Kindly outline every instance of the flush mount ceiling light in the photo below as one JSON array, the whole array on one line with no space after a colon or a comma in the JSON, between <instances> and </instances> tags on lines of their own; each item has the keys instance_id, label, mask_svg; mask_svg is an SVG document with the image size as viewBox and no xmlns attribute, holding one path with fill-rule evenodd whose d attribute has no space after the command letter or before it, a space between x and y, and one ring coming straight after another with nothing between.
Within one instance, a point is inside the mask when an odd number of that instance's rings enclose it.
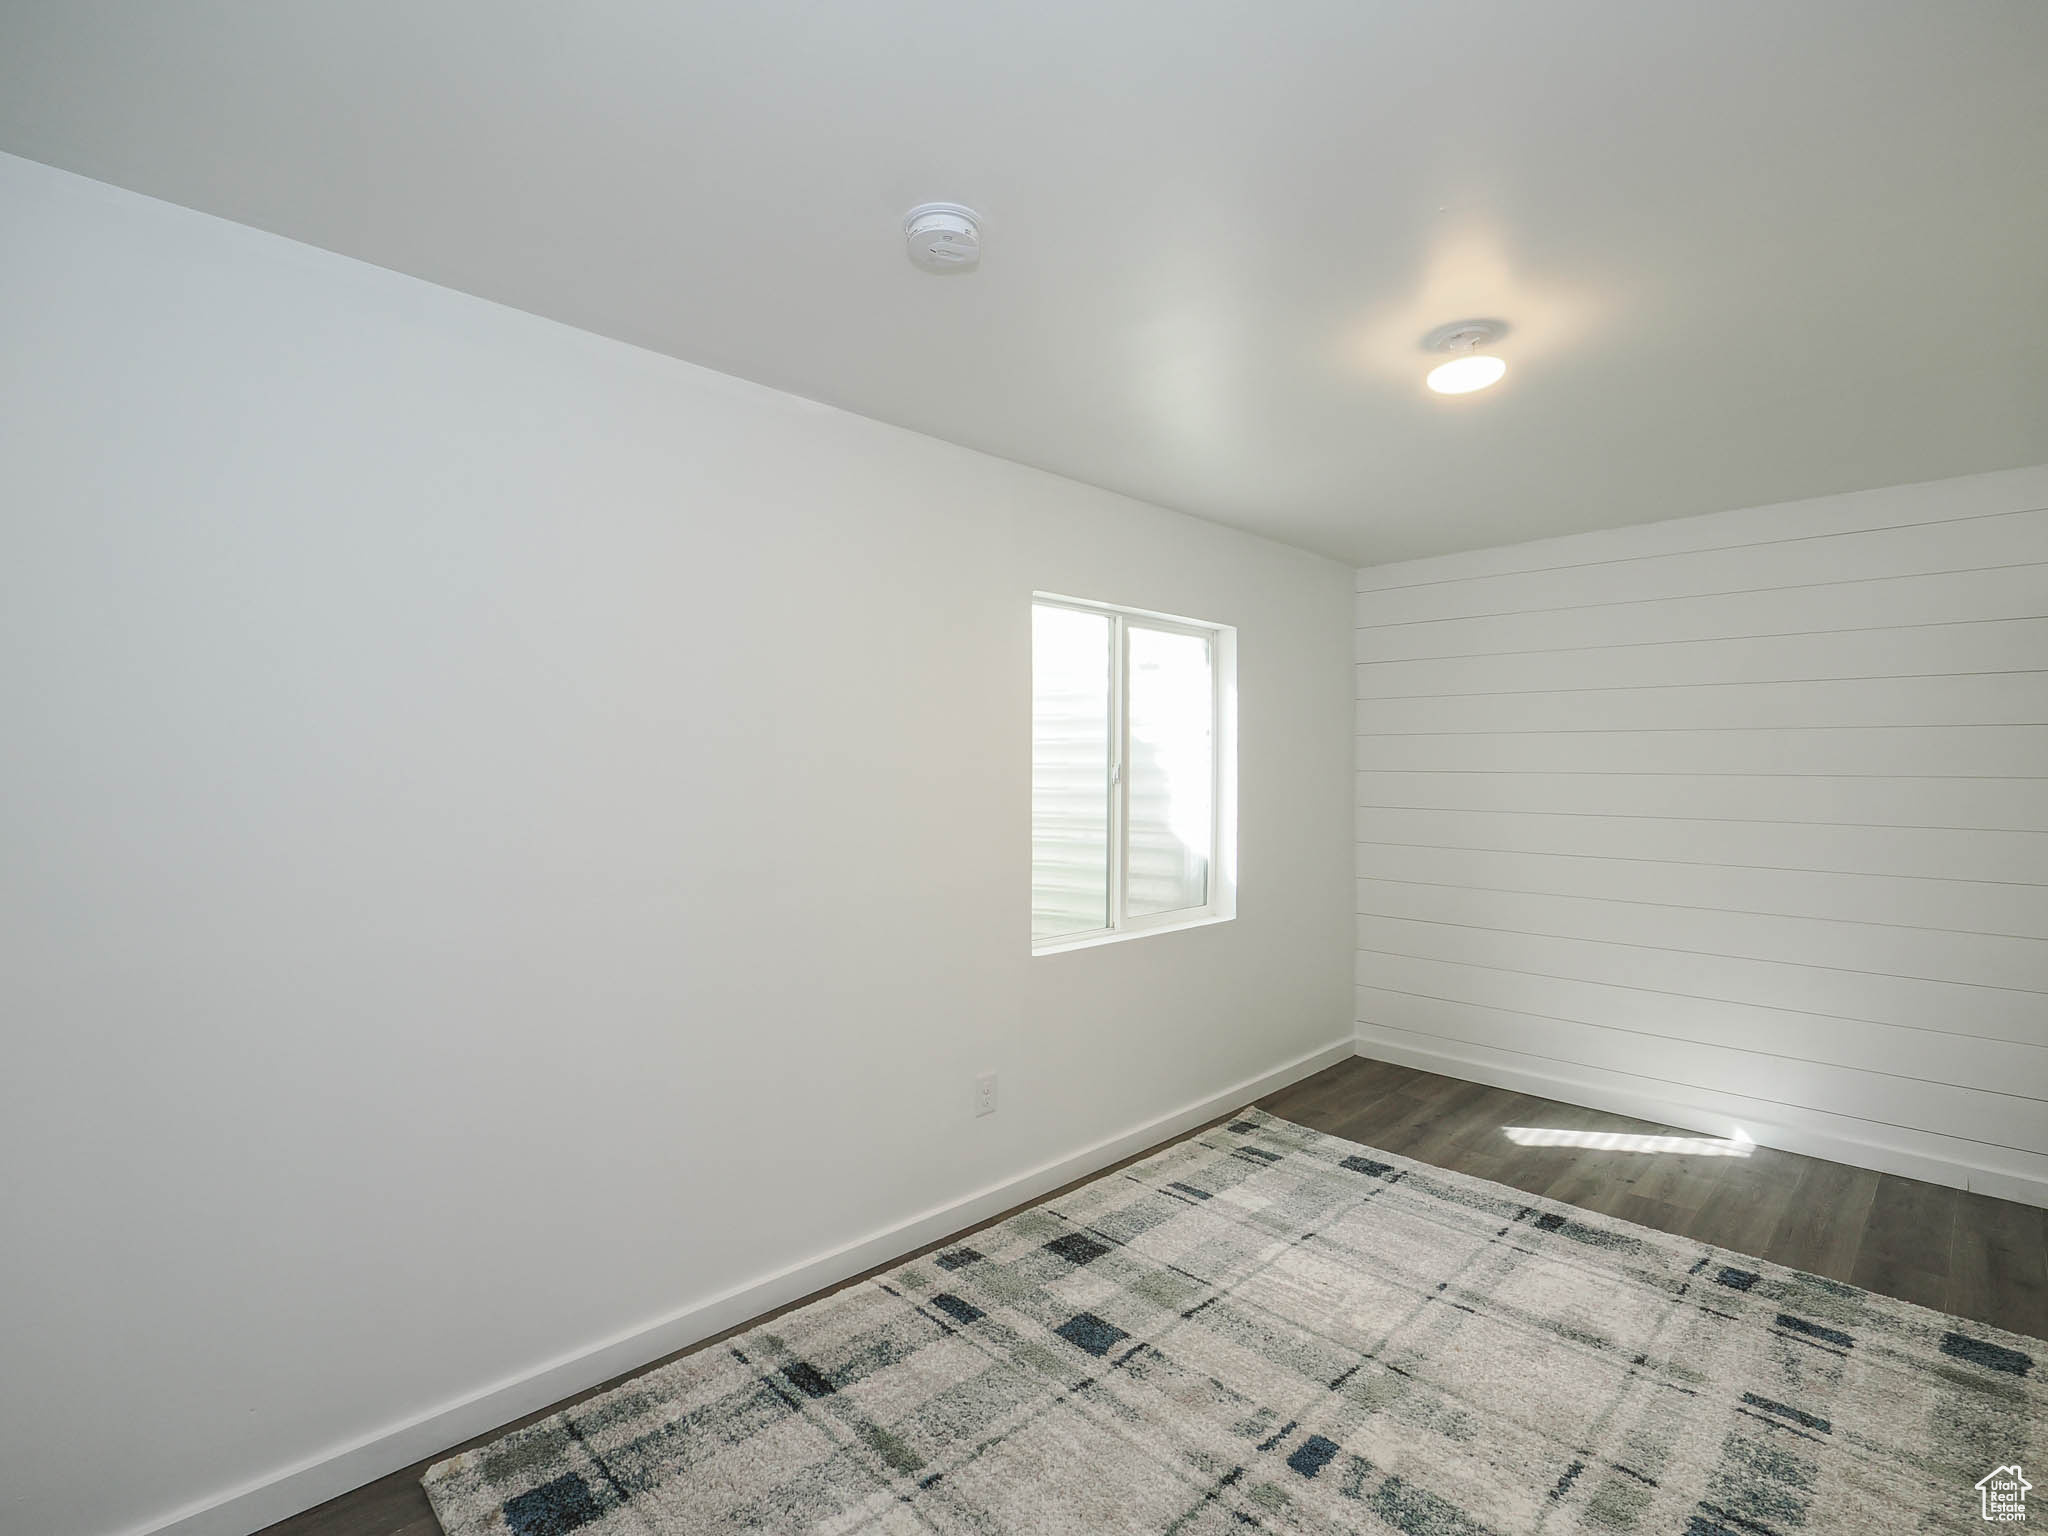
<instances>
[{"instance_id":1,"label":"flush mount ceiling light","mask_svg":"<svg viewBox=\"0 0 2048 1536\"><path fill-rule=\"evenodd\" d=\"M1480 351L1498 342L1510 329L1504 321L1482 319L1461 321L1437 328L1422 340L1425 351L1454 354L1431 370L1425 379L1429 389L1442 394L1462 394L1483 389L1497 382L1507 372L1504 360Z\"/></svg>"}]
</instances>

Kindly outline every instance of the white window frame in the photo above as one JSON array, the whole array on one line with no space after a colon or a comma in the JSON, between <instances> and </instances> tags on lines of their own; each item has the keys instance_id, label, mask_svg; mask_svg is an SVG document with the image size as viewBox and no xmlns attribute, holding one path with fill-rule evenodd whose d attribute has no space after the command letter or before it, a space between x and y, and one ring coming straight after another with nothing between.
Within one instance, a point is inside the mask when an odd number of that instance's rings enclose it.
<instances>
[{"instance_id":1,"label":"white window frame","mask_svg":"<svg viewBox=\"0 0 2048 1536\"><path fill-rule=\"evenodd\" d=\"M1237 873L1237 634L1234 627L1146 609L1045 592L1033 592L1031 606L1053 606L1106 616L1111 620L1111 760L1109 771L1108 927L1031 941L1032 954L1046 955L1229 921L1236 917ZM1212 819L1208 901L1204 906L1136 916L1127 913L1127 885L1129 717L1127 706L1129 675L1128 627L1134 620L1143 628L1197 636L1209 642L1212 685ZM1029 885L1027 880L1026 913L1029 934Z\"/></svg>"}]
</instances>

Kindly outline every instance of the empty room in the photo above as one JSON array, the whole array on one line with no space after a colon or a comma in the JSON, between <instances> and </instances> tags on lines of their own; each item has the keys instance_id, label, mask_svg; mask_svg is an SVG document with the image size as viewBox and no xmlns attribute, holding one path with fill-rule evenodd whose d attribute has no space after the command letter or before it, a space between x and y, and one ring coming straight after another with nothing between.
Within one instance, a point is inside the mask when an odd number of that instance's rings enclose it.
<instances>
[{"instance_id":1,"label":"empty room","mask_svg":"<svg viewBox=\"0 0 2048 1536\"><path fill-rule=\"evenodd\" d=\"M2048 12L2035 0L1268 0L747 0L0 0L0 1536L1225 1536L1925 1536L2047 1521L2048 1217Z\"/></svg>"}]
</instances>

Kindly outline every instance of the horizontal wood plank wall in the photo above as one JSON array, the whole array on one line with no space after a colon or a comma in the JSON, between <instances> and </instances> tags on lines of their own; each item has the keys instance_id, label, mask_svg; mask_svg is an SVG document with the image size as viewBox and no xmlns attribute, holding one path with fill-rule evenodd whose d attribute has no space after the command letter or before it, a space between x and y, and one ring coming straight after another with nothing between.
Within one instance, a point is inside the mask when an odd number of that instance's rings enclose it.
<instances>
[{"instance_id":1,"label":"horizontal wood plank wall","mask_svg":"<svg viewBox=\"0 0 2048 1536\"><path fill-rule=\"evenodd\" d=\"M1357 585L1357 998L1363 1053L1685 1124L2048 1205L2048 466L1626 528L1361 570Z\"/></svg>"}]
</instances>

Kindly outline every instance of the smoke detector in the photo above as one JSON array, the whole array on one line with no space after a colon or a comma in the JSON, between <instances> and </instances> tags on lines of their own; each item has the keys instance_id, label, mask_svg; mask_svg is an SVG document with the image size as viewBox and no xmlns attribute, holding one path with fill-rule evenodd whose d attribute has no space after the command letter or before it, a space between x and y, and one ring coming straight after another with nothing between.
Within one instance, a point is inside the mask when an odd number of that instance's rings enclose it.
<instances>
[{"instance_id":1,"label":"smoke detector","mask_svg":"<svg viewBox=\"0 0 2048 1536\"><path fill-rule=\"evenodd\" d=\"M926 271L943 274L971 271L979 265L981 250L980 216L966 206L950 203L930 203L917 206L905 215L904 224L908 255L913 264Z\"/></svg>"}]
</instances>

